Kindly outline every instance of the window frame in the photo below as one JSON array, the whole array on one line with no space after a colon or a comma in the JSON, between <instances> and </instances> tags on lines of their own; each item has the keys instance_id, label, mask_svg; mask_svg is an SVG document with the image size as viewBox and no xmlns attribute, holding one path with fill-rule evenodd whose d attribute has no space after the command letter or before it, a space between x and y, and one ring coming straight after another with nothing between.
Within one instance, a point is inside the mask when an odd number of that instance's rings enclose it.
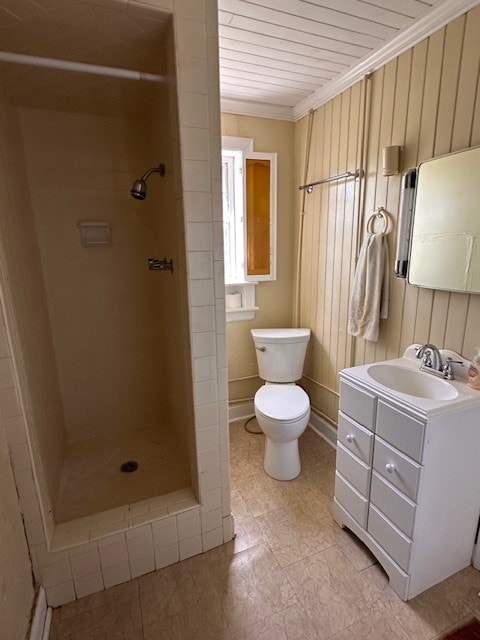
<instances>
[{"instance_id":1,"label":"window frame","mask_svg":"<svg viewBox=\"0 0 480 640\"><path fill-rule=\"evenodd\" d=\"M222 155L224 151L241 152L242 160L242 183L243 191L240 204L238 194L233 194L237 205L236 216L237 232L241 234L241 242L243 255L243 263L240 269L237 259L234 279L227 279L227 267L225 270L225 289L226 295L239 292L242 296L242 306L237 308L226 308L226 322L252 320L255 316L255 312L260 308L255 305L255 288L259 281L276 280L277 206L277 153L269 153L253 152L254 140L249 138L222 135ZM247 231L246 208L246 158L270 160L270 273L266 275L247 275ZM242 231L238 219L240 209ZM232 276L230 268L228 275ZM222 197L224 192L222 184Z\"/></svg>"}]
</instances>

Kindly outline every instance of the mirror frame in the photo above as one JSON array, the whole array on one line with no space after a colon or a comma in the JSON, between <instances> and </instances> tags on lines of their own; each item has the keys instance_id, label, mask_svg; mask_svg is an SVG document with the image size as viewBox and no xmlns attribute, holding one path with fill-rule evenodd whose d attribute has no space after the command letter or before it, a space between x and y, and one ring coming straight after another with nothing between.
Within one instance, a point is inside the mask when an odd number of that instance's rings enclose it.
<instances>
[{"instance_id":1,"label":"mirror frame","mask_svg":"<svg viewBox=\"0 0 480 640\"><path fill-rule=\"evenodd\" d=\"M425 164L477 150L480 150L480 145L477 145L439 156L426 160L416 167L405 172L402 177L402 191L397 230L397 245L395 263L395 275L400 278L407 278L407 282L413 286L435 290L457 292L469 294L480 294L480 290L470 290L466 288L457 288L434 286L411 281L412 254L415 229L415 218L418 201L418 187L421 182L421 167ZM456 209L453 202L452 211Z\"/></svg>"}]
</instances>

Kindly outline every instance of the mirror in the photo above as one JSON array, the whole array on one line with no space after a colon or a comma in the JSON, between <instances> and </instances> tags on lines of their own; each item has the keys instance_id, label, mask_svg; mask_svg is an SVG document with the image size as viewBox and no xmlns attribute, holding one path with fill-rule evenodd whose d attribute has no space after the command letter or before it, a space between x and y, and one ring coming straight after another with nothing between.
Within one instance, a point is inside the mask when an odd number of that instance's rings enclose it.
<instances>
[{"instance_id":1,"label":"mirror","mask_svg":"<svg viewBox=\"0 0 480 640\"><path fill-rule=\"evenodd\" d=\"M443 290L480 293L480 147L476 147L429 160L420 164L417 170L416 194L411 235L408 277L408 283L418 286Z\"/></svg>"}]
</instances>

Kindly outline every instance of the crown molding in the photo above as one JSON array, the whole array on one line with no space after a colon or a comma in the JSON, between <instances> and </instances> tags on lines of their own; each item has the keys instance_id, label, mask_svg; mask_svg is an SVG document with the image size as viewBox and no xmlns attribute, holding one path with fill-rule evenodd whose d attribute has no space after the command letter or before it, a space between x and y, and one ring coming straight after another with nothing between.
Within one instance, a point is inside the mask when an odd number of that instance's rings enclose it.
<instances>
[{"instance_id":1,"label":"crown molding","mask_svg":"<svg viewBox=\"0 0 480 640\"><path fill-rule=\"evenodd\" d=\"M400 32L395 38L365 58L347 72L316 91L310 96L297 104L293 109L294 120L296 121L303 117L311 110L319 107L340 93L360 80L367 74L372 72L389 62L464 13L480 4L480 0L447 0L435 6L424 16L416 20L414 24Z\"/></svg>"},{"instance_id":2,"label":"crown molding","mask_svg":"<svg viewBox=\"0 0 480 640\"><path fill-rule=\"evenodd\" d=\"M240 100L226 98L221 100L221 112L238 115L258 117L279 120L289 121L293 122L295 119L292 107Z\"/></svg>"}]
</instances>

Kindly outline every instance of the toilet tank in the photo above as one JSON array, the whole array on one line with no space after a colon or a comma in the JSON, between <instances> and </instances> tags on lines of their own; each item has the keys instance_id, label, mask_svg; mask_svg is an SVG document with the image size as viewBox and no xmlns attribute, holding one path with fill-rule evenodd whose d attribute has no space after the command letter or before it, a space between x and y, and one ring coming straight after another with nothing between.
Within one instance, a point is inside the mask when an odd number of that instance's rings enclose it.
<instances>
[{"instance_id":1,"label":"toilet tank","mask_svg":"<svg viewBox=\"0 0 480 640\"><path fill-rule=\"evenodd\" d=\"M277 328L273 329L251 329L255 345L260 378L269 382L283 383L298 381L302 376L307 345L310 337L310 329L302 328Z\"/></svg>"}]
</instances>

